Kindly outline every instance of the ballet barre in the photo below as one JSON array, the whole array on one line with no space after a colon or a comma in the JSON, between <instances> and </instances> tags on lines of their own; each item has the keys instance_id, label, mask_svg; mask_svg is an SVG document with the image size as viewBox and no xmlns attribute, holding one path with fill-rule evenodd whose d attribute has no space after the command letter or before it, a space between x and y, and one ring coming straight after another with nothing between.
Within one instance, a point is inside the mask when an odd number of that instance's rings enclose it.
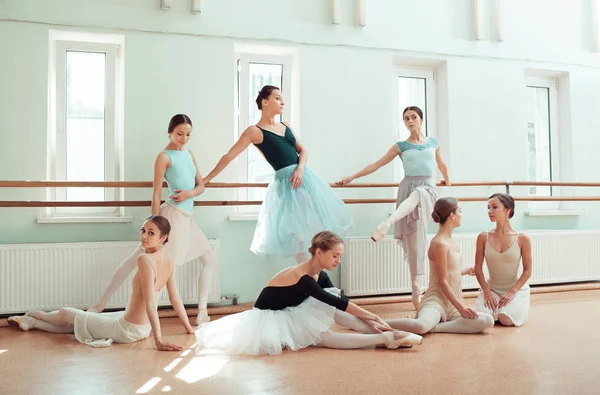
<instances>
[{"instance_id":1,"label":"ballet barre","mask_svg":"<svg viewBox=\"0 0 600 395\"><path fill-rule=\"evenodd\" d=\"M147 207L151 206L151 201L0 201L0 208L13 207ZM515 201L577 201L581 202L600 201L600 196L572 197L543 197L513 196ZM232 200L230 201L195 201L193 206L244 206L261 205L263 201L248 201ZM396 203L396 199L342 199L345 204L367 204ZM484 202L488 200L488 197L454 197L461 202Z\"/></svg>"},{"instance_id":2,"label":"ballet barre","mask_svg":"<svg viewBox=\"0 0 600 395\"><path fill-rule=\"evenodd\" d=\"M130 181L124 182L100 181L14 181L2 180L0 184L0 188L79 188L83 187L98 188L152 188L154 183L145 181ZM146 207L151 206L151 201L147 200L115 201L51 201L8 200L0 202L0 207ZM525 187L529 186L580 187L600 187L600 183L582 182L547 182L525 181L492 181L488 182L453 182L450 187L477 187L504 186L507 193L510 193L510 186L520 186ZM600 201L600 196L513 196L516 201ZM205 200L193 202L195 206L252 206L261 205L263 201L233 200L215 201ZM250 183L207 183L206 188L266 188L269 183ZM388 188L397 187L398 183L354 183L345 185L330 184L332 188ZM396 199L368 198L370 199L342 199L347 204L369 204L396 203ZM487 201L488 197L455 197L462 202L482 202ZM438 183L438 187L449 187L444 184ZM162 187L167 187L165 182Z\"/></svg>"},{"instance_id":3,"label":"ballet barre","mask_svg":"<svg viewBox=\"0 0 600 395\"><path fill-rule=\"evenodd\" d=\"M146 181L28 181L16 181L0 180L0 188L46 188L69 187L122 188L152 188L154 183ZM490 182L453 182L450 187L500 186L510 187L511 186L549 186L596 187L600 187L600 183L584 182L549 182L527 181L492 181ZM212 182L205 185L208 188L263 188L268 187L269 183L249 183L227 182ZM385 188L398 187L398 182L394 183L353 183L346 185L339 185L334 183L330 183L331 188ZM448 187L438 182L437 187ZM167 187L166 182L163 182L163 187Z\"/></svg>"}]
</instances>

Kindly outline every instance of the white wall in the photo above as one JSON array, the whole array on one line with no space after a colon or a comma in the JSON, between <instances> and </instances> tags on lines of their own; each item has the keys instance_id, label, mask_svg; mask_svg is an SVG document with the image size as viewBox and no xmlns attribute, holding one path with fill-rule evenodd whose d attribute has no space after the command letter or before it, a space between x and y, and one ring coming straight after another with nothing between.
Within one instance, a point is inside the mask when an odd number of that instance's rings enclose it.
<instances>
[{"instance_id":1,"label":"white wall","mask_svg":"<svg viewBox=\"0 0 600 395\"><path fill-rule=\"evenodd\" d=\"M343 1L342 25L332 26L330 0L205 0L201 15L191 15L189 0L174 0L171 11L159 10L158 1L82 0L0 0L0 138L0 180L45 179L47 119L48 29L124 34L126 53L125 108L125 180L151 180L153 159L166 142L166 126L173 113L186 112L194 121L194 134L189 146L196 154L203 173L207 173L233 142L234 130L235 44L239 42L296 47L299 54L300 97L300 134L309 151L309 166L329 182L351 173L382 155L393 142L395 118L393 80L394 65L436 65L438 129L452 178L457 181L514 180L526 178L525 114L523 93L526 69L545 69L563 75L561 97L564 126L571 177L575 181L598 181L600 128L600 54L594 52L589 1L504 0L504 42L496 42L492 9L484 8L483 41L474 41L472 1L404 0L367 1L367 27L357 27L354 1ZM197 208L196 219L208 237L221 238L224 293L239 293L243 300L252 300L266 279L289 262L265 263L248 252L255 222L229 222L226 217L235 207ZM133 224L34 224L43 209L1 209L0 243L52 241L135 240L139 223L149 209L139 208L125 210L136 219ZM564 218L530 218L521 214L527 206L519 203L515 224L522 228L598 228L598 203L571 205L586 215ZM350 235L366 235L389 211L392 205L367 205L350 207L357 225ZM489 228L483 203L465 203L464 232ZM1 199L45 200L44 190L0 190ZM339 190L342 197L394 197L394 190ZM440 190L446 196L488 195L503 188L453 189ZM235 199L234 190L209 190L202 199ZM393 179L392 165L363 180L387 182ZM149 199L149 190L129 190L125 199ZM230 181L237 177L234 164L215 180ZM578 194L600 195L597 188L577 191Z\"/></svg>"}]
</instances>

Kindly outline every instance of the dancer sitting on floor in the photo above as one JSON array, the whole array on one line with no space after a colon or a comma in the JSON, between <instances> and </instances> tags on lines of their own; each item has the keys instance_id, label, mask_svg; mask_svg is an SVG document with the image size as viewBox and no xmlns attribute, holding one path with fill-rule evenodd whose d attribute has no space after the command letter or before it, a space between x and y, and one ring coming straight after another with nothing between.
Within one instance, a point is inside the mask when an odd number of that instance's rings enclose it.
<instances>
[{"instance_id":1,"label":"dancer sitting on floor","mask_svg":"<svg viewBox=\"0 0 600 395\"><path fill-rule=\"evenodd\" d=\"M456 199L447 197L439 199L435 203L432 216L435 222L440 224L438 232L431 241L428 253L430 264L430 278L429 287L424 295L416 318L406 318L387 321L394 328L421 334L429 332L464 333L478 333L492 327L494 323L492 316L485 313L479 313L463 305L461 275L474 274L474 268L461 269L462 263L462 256L457 243L452 238L453 230L461 224L461 210Z\"/></svg>"},{"instance_id":2,"label":"dancer sitting on floor","mask_svg":"<svg viewBox=\"0 0 600 395\"><path fill-rule=\"evenodd\" d=\"M513 229L510 223L510 219L514 214L515 201L509 194L498 193L491 196L488 201L488 215L491 221L496 223L496 229L488 232L483 232L478 236L475 260L475 271L481 290L476 306L477 311L491 314L495 320L506 326L520 326L527 322L530 302L530 289L527 282L532 272L532 265L531 242L528 236ZM488 268L490 276L487 283L483 273L483 265L484 257ZM520 276L517 274L522 260L523 270Z\"/></svg>"},{"instance_id":3,"label":"dancer sitting on floor","mask_svg":"<svg viewBox=\"0 0 600 395\"><path fill-rule=\"evenodd\" d=\"M171 304L189 334L194 333L176 287L173 261L163 246L168 240L170 225L167 219L161 216L151 216L144 222L140 234L141 245L145 252L137 257L138 272L133 277L133 290L125 311L106 313L88 312L73 308L67 307L51 312L37 311L29 311L23 316L9 317L8 322L24 331L35 329L56 333L74 333L77 341L96 347L109 346L112 342L123 343L135 342L149 337L152 330L157 349L165 351L183 351L183 347L162 340L160 323L157 310L157 302L163 287L167 287Z\"/></svg>"},{"instance_id":4,"label":"dancer sitting on floor","mask_svg":"<svg viewBox=\"0 0 600 395\"><path fill-rule=\"evenodd\" d=\"M309 250L311 258L304 262L280 271L268 282L256 301L254 309L232 315L203 325L196 332L199 347L208 348L222 348L234 354L280 354L285 347L291 350L296 350L313 345L341 349L356 349L369 347L382 346L392 349L420 344L423 337L411 333L395 331L381 318L345 299L340 298L324 290L317 284L317 277L323 276L322 269L333 270L339 263L344 250L343 240L331 231L318 232L313 238ZM361 333L338 333L330 329L334 323Z\"/></svg>"}]
</instances>

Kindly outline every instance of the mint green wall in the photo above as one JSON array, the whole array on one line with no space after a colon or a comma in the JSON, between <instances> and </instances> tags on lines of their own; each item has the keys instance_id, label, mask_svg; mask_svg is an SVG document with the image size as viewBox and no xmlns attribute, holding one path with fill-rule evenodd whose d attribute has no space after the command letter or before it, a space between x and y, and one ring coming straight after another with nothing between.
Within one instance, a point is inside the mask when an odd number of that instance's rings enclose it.
<instances>
[{"instance_id":1,"label":"mint green wall","mask_svg":"<svg viewBox=\"0 0 600 395\"><path fill-rule=\"evenodd\" d=\"M195 123L191 146L206 174L233 142L234 128L235 42L298 47L300 84L300 121L296 128L309 151L309 166L328 181L335 181L380 157L394 142L393 65L412 57L415 64L437 64L438 129L453 180L468 181L526 179L525 117L522 94L525 68L557 70L567 75L559 87L571 105L569 125L573 143L563 160L570 169L570 179L577 181L598 181L600 131L600 54L591 52L593 42L586 1L506 1L505 42L495 43L492 24L484 20L484 42L473 41L471 0L448 2L383 0L368 2L367 27L356 27L354 2L343 2L342 26L331 25L329 0L203 1L203 14L191 15L188 1L173 1L172 11L158 10L158 1L0 0L0 151L0 180L46 179L47 90L48 76L48 29L124 34L125 38L126 70L125 91L125 180L151 180L154 157L166 143L166 126L173 113L186 112ZM197 208L195 218L208 237L221 239L222 293L239 293L243 300L253 300L268 277L291 262L265 262L248 252L256 222L230 222L227 217L236 207ZM126 209L135 222L123 224L35 224L35 219L44 209L0 209L0 243L136 240L140 221L150 212L146 208ZM585 213L574 217L524 217L525 203L519 203L513 225L521 229L598 229L598 203L572 204L569 208ZM366 236L390 211L393 205L351 205L356 224L350 236ZM476 232L489 227L483 203L465 203L463 232ZM45 192L40 189L0 189L0 200L45 200ZM394 197L395 190L338 190L342 198ZM483 196L504 188L440 189L441 195ZM363 181L388 182L395 176L391 164ZM216 200L237 198L233 190L209 190L201 199ZM125 199L149 200L150 190L127 190ZM233 164L215 181L233 181L237 175ZM599 189L578 189L578 194L600 195ZM561 16L560 31L549 22Z\"/></svg>"}]
</instances>

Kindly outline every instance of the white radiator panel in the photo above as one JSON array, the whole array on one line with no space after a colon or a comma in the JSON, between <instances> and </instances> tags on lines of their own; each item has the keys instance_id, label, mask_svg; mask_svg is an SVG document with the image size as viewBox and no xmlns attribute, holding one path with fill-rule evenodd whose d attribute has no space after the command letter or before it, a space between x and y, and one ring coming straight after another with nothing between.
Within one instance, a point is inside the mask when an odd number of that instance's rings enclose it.
<instances>
[{"instance_id":1,"label":"white radiator panel","mask_svg":"<svg viewBox=\"0 0 600 395\"><path fill-rule=\"evenodd\" d=\"M526 233L531 237L533 269L529 284L556 284L600 280L600 231L533 231ZM403 251L393 238L389 236L375 244L369 237L354 237L345 239L345 251L341 267L341 286L345 295L352 296L383 295L411 292L411 282L407 263L403 262ZM473 266L474 260L477 234L462 234L458 233L453 236L462 251L464 266ZM463 276L463 289L478 289L479 286L474 276ZM429 278L429 266L427 261L422 283L425 287ZM484 263L484 272L487 277L487 271ZM434 235L429 235L429 242Z\"/></svg>"},{"instance_id":2,"label":"white radiator panel","mask_svg":"<svg viewBox=\"0 0 600 395\"><path fill-rule=\"evenodd\" d=\"M47 310L67 306L79 308L87 308L98 300L119 264L135 250L139 242L98 242L92 243L0 244L0 314L17 313L36 308ZM197 259L178 267L176 273L177 287L184 304L197 304L197 279L202 267L201 260ZM111 299L106 308L125 307L132 289L131 282L135 269ZM209 302L221 302L220 269L216 269L209 296ZM219 240L209 240L210 245L219 259ZM166 286L159 301L159 305L169 305Z\"/></svg>"}]
</instances>

